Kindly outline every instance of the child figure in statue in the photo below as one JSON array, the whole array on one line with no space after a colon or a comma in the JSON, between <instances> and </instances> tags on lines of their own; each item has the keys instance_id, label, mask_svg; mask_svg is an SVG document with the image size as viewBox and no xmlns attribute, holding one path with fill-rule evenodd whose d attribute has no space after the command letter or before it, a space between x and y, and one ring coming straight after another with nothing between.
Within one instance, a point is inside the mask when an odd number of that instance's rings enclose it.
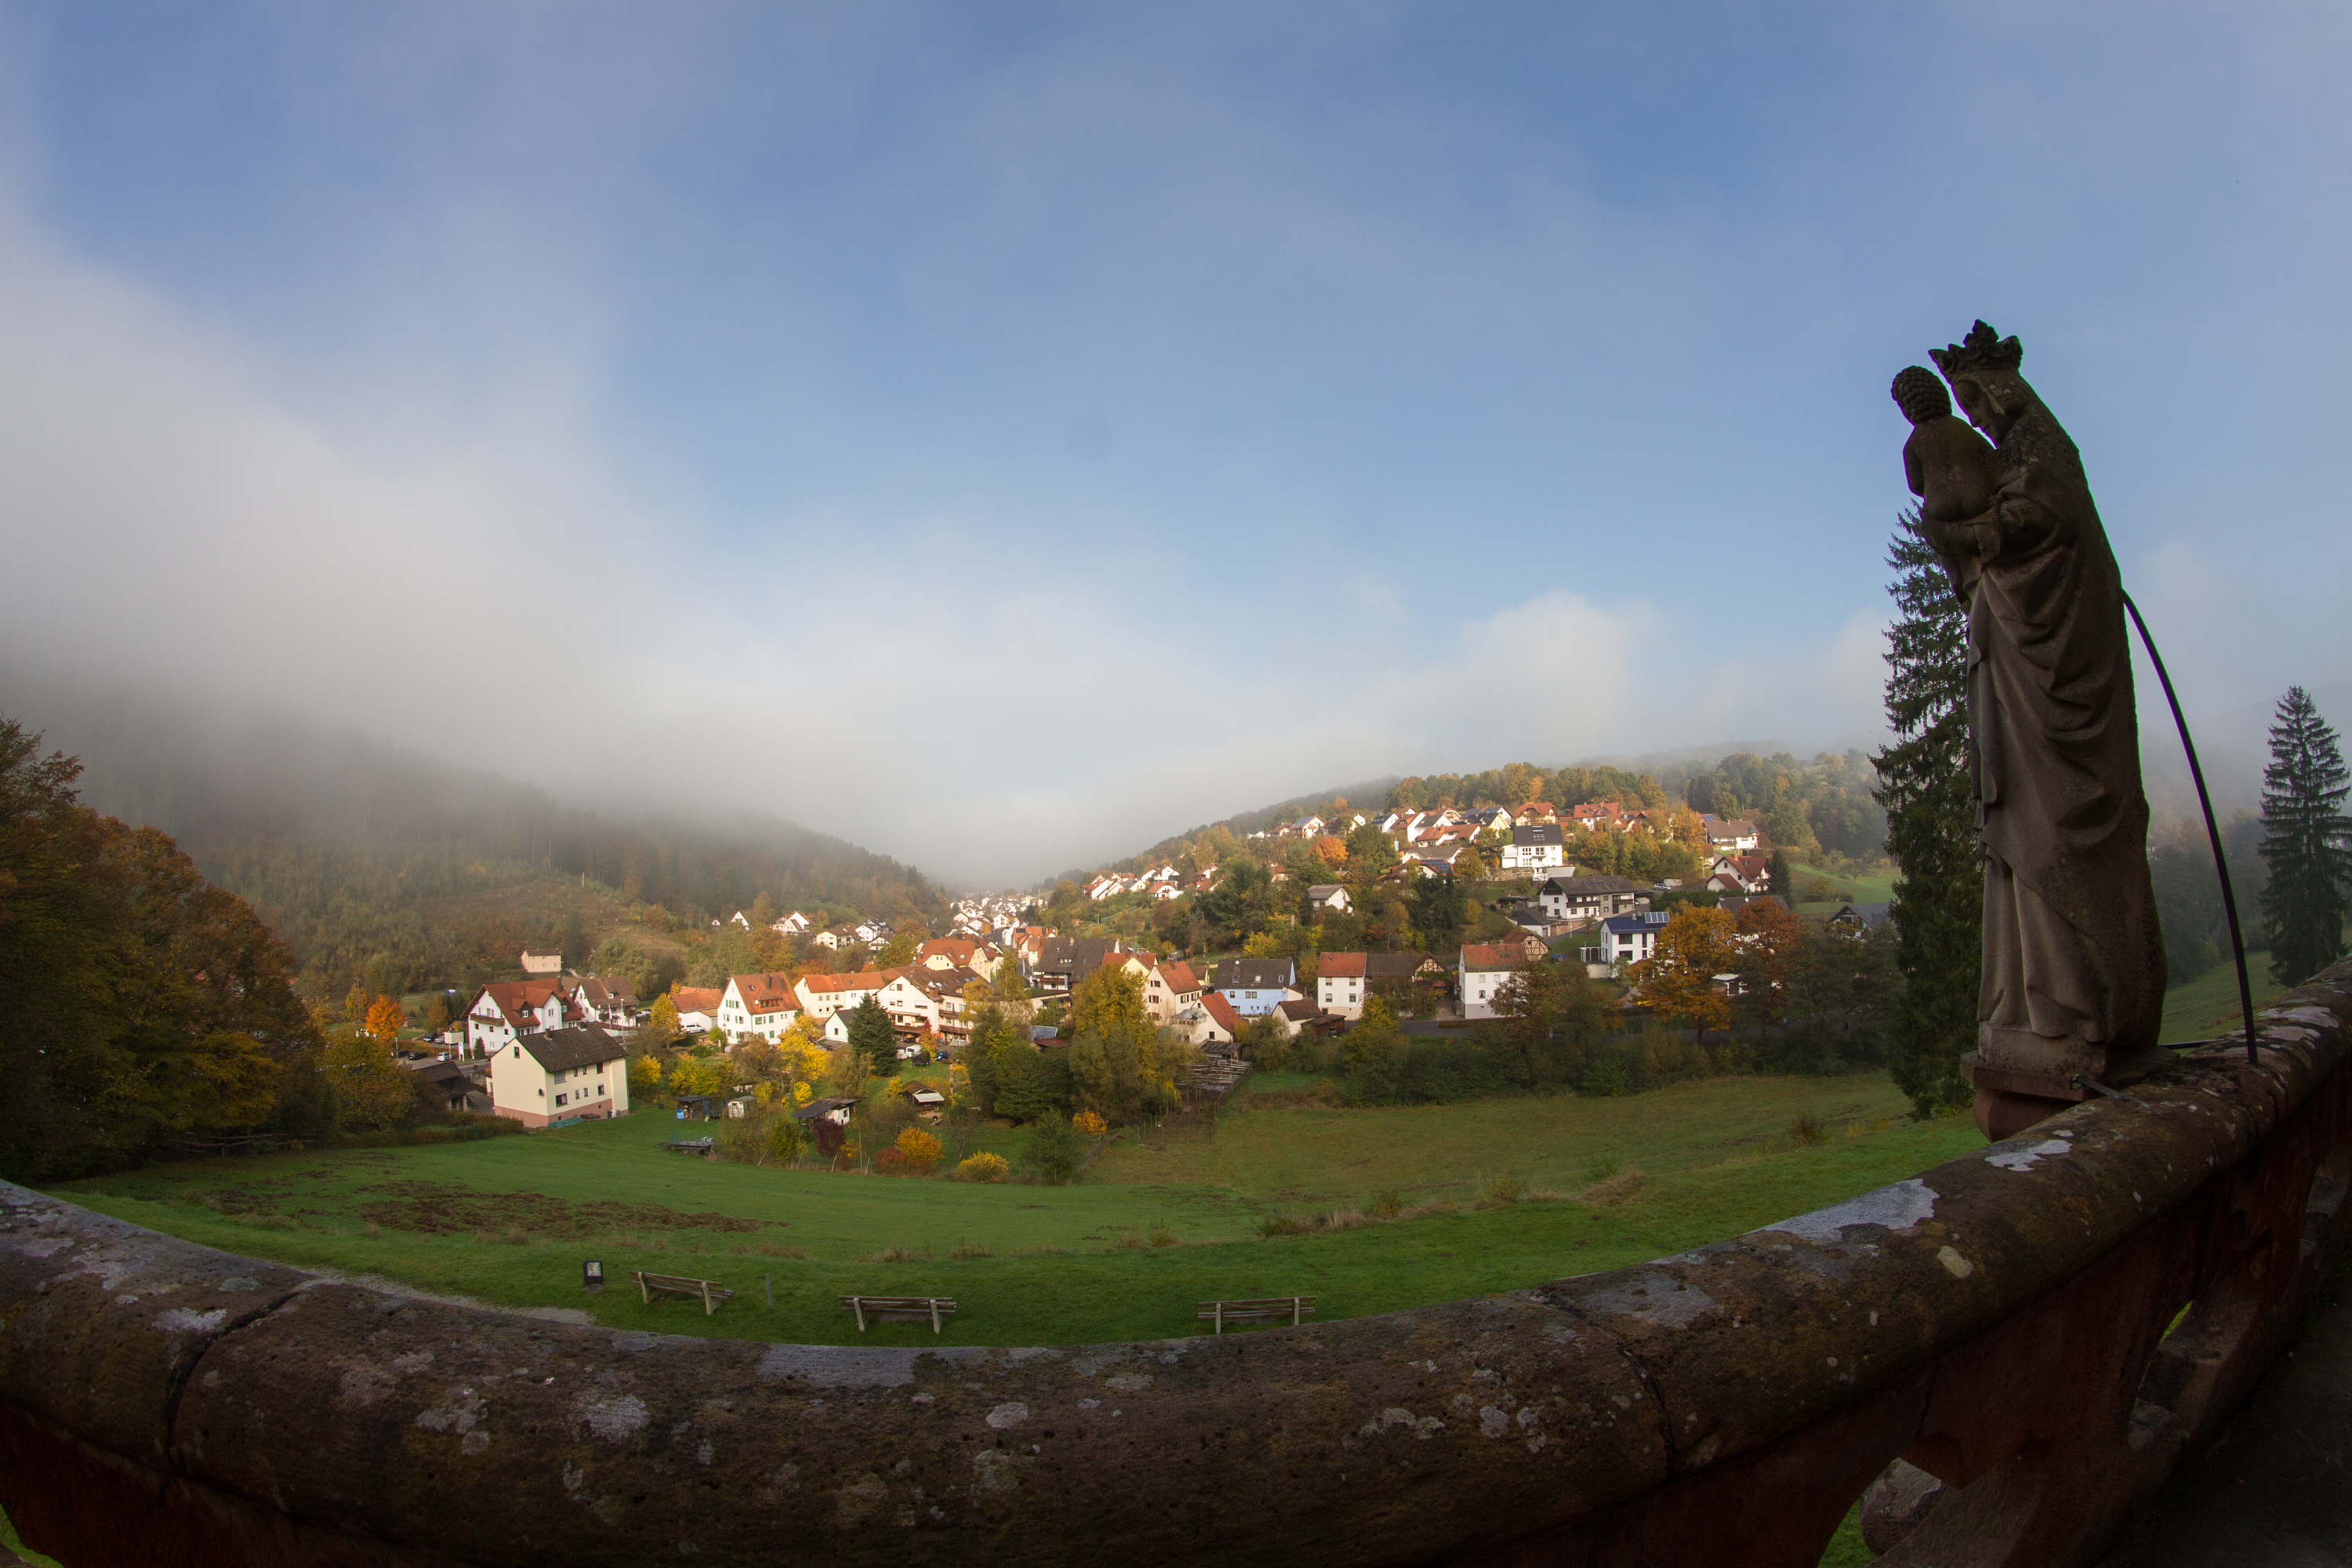
<instances>
[{"instance_id":1,"label":"child figure in statue","mask_svg":"<svg viewBox=\"0 0 2352 1568\"><path fill-rule=\"evenodd\" d=\"M1992 510L2000 485L1999 462L1994 447L1967 422L1956 416L1945 384L1933 371L1911 365L1894 377L1892 396L1915 428L1902 451L1908 488L1920 500L1924 533L1941 553L1957 594L1968 600L1973 562L1993 554L1992 541L1978 539L1979 529L1970 525Z\"/></svg>"}]
</instances>

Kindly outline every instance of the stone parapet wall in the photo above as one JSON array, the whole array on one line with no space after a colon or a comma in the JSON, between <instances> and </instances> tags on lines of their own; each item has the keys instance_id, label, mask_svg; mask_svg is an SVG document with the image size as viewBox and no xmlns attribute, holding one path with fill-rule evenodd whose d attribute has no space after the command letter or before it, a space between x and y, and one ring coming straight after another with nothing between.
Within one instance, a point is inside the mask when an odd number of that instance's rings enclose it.
<instances>
[{"instance_id":1,"label":"stone parapet wall","mask_svg":"<svg viewBox=\"0 0 2352 1568\"><path fill-rule=\"evenodd\" d=\"M2346 1237L2352 1157L2352 964L2267 1010L2259 1066L2219 1047L2188 1056L2140 1084L1859 1200L1651 1264L1429 1309L1241 1335L1083 1347L911 1350L777 1345L598 1330L398 1298L197 1247L0 1184L0 1499L30 1543L71 1563L1489 1563L1811 1564L1854 1499L1899 1457L1947 1486L1887 1563L2061 1564L2091 1562L2237 1402L2291 1331Z\"/></svg>"}]
</instances>

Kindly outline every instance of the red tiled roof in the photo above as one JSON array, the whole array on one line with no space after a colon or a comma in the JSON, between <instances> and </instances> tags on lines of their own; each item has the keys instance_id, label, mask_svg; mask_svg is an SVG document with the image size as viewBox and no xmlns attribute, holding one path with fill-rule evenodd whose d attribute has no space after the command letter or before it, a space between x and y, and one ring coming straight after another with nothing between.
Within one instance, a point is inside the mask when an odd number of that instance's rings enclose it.
<instances>
[{"instance_id":1,"label":"red tiled roof","mask_svg":"<svg viewBox=\"0 0 2352 1568\"><path fill-rule=\"evenodd\" d=\"M1198 992L1202 989L1202 984L1188 963L1170 961L1160 963L1156 968L1168 989L1180 995Z\"/></svg>"},{"instance_id":2,"label":"red tiled roof","mask_svg":"<svg viewBox=\"0 0 2352 1568\"><path fill-rule=\"evenodd\" d=\"M674 1005L681 1014L690 1012L714 1013L723 1001L723 988L692 988L679 987L671 994Z\"/></svg>"},{"instance_id":3,"label":"red tiled roof","mask_svg":"<svg viewBox=\"0 0 2352 1568\"><path fill-rule=\"evenodd\" d=\"M1221 993L1211 992L1204 996L1202 1004L1213 1022L1229 1035L1236 1035L1244 1026L1244 1021Z\"/></svg>"},{"instance_id":4,"label":"red tiled roof","mask_svg":"<svg viewBox=\"0 0 2352 1568\"><path fill-rule=\"evenodd\" d=\"M1462 950L1462 965L1466 970L1479 972L1492 972L1517 967L1526 962L1526 950L1520 943L1465 944Z\"/></svg>"},{"instance_id":5,"label":"red tiled roof","mask_svg":"<svg viewBox=\"0 0 2352 1568\"><path fill-rule=\"evenodd\" d=\"M1363 978L1366 972L1367 953L1360 952L1328 952L1322 954L1318 962L1318 979Z\"/></svg>"},{"instance_id":6,"label":"red tiled roof","mask_svg":"<svg viewBox=\"0 0 2352 1568\"><path fill-rule=\"evenodd\" d=\"M808 986L812 992L822 993L878 990L904 970L882 972L869 970L839 974L806 974L801 977L801 983Z\"/></svg>"}]
</instances>

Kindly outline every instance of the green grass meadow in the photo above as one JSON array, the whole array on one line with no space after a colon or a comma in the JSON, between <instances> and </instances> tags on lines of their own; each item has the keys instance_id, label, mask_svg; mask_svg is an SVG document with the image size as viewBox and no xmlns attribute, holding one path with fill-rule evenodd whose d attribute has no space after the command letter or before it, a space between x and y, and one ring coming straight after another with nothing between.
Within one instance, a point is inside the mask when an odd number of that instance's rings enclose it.
<instances>
[{"instance_id":1,"label":"green grass meadow","mask_svg":"<svg viewBox=\"0 0 2352 1568\"><path fill-rule=\"evenodd\" d=\"M1123 1131L1079 1181L1066 1187L754 1168L662 1151L679 1123L656 1113L465 1144L321 1152L163 1165L55 1189L76 1203L215 1247L520 1308L576 1308L606 1326L824 1343L861 1342L835 1298L846 1292L953 1295L962 1307L944 1342L1012 1346L1192 1334L1194 1302L1219 1297L1316 1294L1323 1320L1421 1306L1635 1262L1755 1227L1906 1176L1978 1142L1966 1117L1914 1124L1883 1077L1714 1080L1617 1100L1553 1097L1412 1109L1244 1109L1168 1124L1150 1141ZM628 1270L711 1277L739 1292L714 1318L680 1299L641 1303ZM872 1328L866 1343L929 1343L928 1324ZM1788 1132L1800 1113L1831 1124L1827 1142L1805 1146ZM612 1285L593 1298L579 1289L582 1259L603 1260ZM1351 1214L1387 1193L1407 1217L1360 1223ZM1260 1236L1268 1215L1327 1223L1304 1234ZM1496 1184L1516 1182L1522 1195L1497 1202Z\"/></svg>"}]
</instances>

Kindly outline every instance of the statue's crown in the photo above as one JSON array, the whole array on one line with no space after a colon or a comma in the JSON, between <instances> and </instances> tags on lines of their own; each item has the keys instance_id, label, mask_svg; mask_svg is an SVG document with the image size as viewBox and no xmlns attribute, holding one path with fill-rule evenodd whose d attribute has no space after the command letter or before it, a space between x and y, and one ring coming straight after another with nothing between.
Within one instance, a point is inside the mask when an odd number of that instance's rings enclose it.
<instances>
[{"instance_id":1,"label":"statue's crown","mask_svg":"<svg viewBox=\"0 0 2352 1568\"><path fill-rule=\"evenodd\" d=\"M1986 322L1979 318L1960 344L1953 344L1941 351L1929 350L1930 356L1948 379L1972 371L1986 370L2015 372L2021 363L2022 349L2019 340L2013 336L2003 339Z\"/></svg>"}]
</instances>

